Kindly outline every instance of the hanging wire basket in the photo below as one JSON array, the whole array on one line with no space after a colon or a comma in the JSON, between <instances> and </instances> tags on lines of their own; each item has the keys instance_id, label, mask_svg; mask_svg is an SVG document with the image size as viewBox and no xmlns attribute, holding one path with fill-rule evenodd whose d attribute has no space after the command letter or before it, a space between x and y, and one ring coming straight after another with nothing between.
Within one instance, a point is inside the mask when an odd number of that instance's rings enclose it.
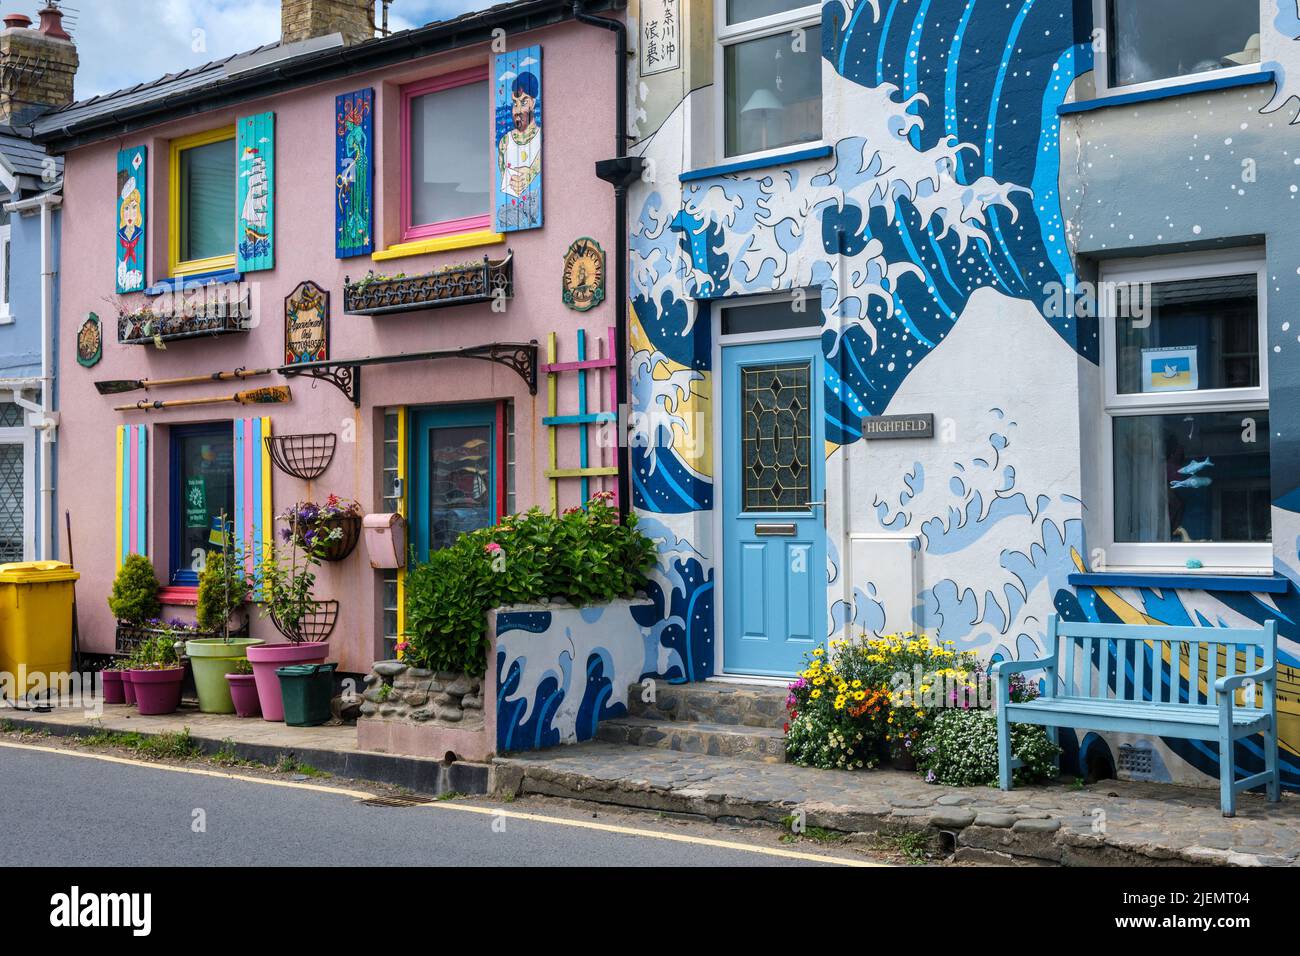
<instances>
[{"instance_id":1,"label":"hanging wire basket","mask_svg":"<svg viewBox=\"0 0 1300 956\"><path fill-rule=\"evenodd\" d=\"M320 555L323 560L331 562L340 562L348 558L358 545L363 525L362 517L358 514L344 514L331 518L320 518L311 525L314 536L327 538L328 543ZM308 547L307 543L300 534L296 543L304 549ZM336 528L342 533L336 537L330 536Z\"/></svg>"},{"instance_id":2,"label":"hanging wire basket","mask_svg":"<svg viewBox=\"0 0 1300 956\"><path fill-rule=\"evenodd\" d=\"M329 467L335 452L338 437L333 433L311 433L307 434L273 435L265 436L264 442L274 464L286 474L305 480L312 480L320 476Z\"/></svg>"},{"instance_id":3,"label":"hanging wire basket","mask_svg":"<svg viewBox=\"0 0 1300 956\"><path fill-rule=\"evenodd\" d=\"M337 622L339 604L337 600L314 601L314 610L307 613L299 620L291 624L283 621L273 612L271 616L274 625L291 643L324 642L328 640Z\"/></svg>"}]
</instances>

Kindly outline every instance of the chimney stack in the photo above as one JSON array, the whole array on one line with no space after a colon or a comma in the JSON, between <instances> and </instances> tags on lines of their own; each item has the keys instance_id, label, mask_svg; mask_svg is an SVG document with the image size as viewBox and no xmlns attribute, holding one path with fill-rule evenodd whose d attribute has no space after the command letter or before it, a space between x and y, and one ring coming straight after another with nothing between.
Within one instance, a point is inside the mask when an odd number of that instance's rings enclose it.
<instances>
[{"instance_id":1,"label":"chimney stack","mask_svg":"<svg viewBox=\"0 0 1300 956\"><path fill-rule=\"evenodd\" d=\"M50 0L39 13L39 25L33 29L30 19L18 13L4 16L4 28L0 32L0 123L27 124L44 112L73 102L75 76L80 63L75 45L62 24L63 13L54 1Z\"/></svg>"},{"instance_id":2,"label":"chimney stack","mask_svg":"<svg viewBox=\"0 0 1300 956\"><path fill-rule=\"evenodd\" d=\"M352 44L373 38L376 33L374 0L281 0L282 22L281 43L289 44L341 32L345 44Z\"/></svg>"}]
</instances>

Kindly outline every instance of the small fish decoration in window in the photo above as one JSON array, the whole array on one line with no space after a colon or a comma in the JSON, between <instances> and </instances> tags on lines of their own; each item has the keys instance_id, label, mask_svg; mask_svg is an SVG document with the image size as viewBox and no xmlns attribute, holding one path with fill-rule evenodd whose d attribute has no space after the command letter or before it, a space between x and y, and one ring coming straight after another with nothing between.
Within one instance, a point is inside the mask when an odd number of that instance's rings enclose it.
<instances>
[{"instance_id":1,"label":"small fish decoration in window","mask_svg":"<svg viewBox=\"0 0 1300 956\"><path fill-rule=\"evenodd\" d=\"M1198 474L1202 471L1207 468L1213 467L1213 462L1208 456L1205 460L1198 461L1194 459L1183 467L1178 470L1179 474L1190 477Z\"/></svg>"},{"instance_id":2,"label":"small fish decoration in window","mask_svg":"<svg viewBox=\"0 0 1300 956\"><path fill-rule=\"evenodd\" d=\"M1177 481L1170 481L1170 489L1203 489L1212 485L1212 479L1201 476L1196 476Z\"/></svg>"}]
</instances>

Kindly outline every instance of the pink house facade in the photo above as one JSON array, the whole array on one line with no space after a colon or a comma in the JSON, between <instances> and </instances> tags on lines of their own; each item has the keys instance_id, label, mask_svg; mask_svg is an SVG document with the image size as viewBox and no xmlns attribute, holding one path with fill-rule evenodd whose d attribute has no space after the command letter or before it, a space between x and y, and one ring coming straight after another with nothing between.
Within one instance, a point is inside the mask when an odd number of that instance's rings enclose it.
<instances>
[{"instance_id":1,"label":"pink house facade","mask_svg":"<svg viewBox=\"0 0 1300 956\"><path fill-rule=\"evenodd\" d=\"M615 42L612 33L575 22L566 3L518 3L374 40L344 26L333 36L291 35L287 4L284 43L54 112L41 122L37 137L65 161L60 382L59 500L72 517L83 651L114 652L116 623L105 602L119 564L130 552L148 555L165 590L164 617L193 618L197 572L222 535L221 515L229 515L235 540L267 549L287 508L337 495L369 514L403 513L417 557L467 529L534 506L562 508L616 485L617 453L586 427L554 421L614 409L614 281L603 290L602 255L614 268L615 214L611 190L593 171L612 139L617 91L608 77ZM364 539L348 558L322 565L315 596L338 603L329 656L348 674L390 657L401 626L402 571L375 567ZM77 362L79 335L91 335L98 316L103 358L88 368ZM219 379L122 391L126 384L236 373ZM579 376L548 371L580 359L610 361ZM281 641L271 621L252 614L252 636ZM322 464L325 470L308 480L288 472Z\"/></svg>"}]
</instances>

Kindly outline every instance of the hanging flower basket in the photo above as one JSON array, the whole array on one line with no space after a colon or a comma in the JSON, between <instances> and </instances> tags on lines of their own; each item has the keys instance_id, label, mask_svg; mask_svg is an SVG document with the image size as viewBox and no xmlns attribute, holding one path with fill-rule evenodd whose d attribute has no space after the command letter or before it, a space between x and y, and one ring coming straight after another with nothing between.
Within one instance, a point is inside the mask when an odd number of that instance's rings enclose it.
<instances>
[{"instance_id":1,"label":"hanging flower basket","mask_svg":"<svg viewBox=\"0 0 1300 956\"><path fill-rule=\"evenodd\" d=\"M351 555L359 541L362 528L362 518L358 515L349 514L334 518L322 519L318 527L324 532L329 539L328 548L321 554L324 561L341 562ZM332 533L336 528L341 533L335 537Z\"/></svg>"},{"instance_id":2,"label":"hanging flower basket","mask_svg":"<svg viewBox=\"0 0 1300 956\"><path fill-rule=\"evenodd\" d=\"M332 494L322 506L312 502L299 503L278 516L287 525L282 532L284 539L293 542L306 552L318 547L321 560L333 562L345 560L357 546L362 528L362 510L359 502L343 500Z\"/></svg>"},{"instance_id":3,"label":"hanging flower basket","mask_svg":"<svg viewBox=\"0 0 1300 956\"><path fill-rule=\"evenodd\" d=\"M336 624L340 604L337 600L313 601L315 609L306 613L296 622L284 622L272 611L271 618L276 627L291 643L324 642L328 640Z\"/></svg>"}]
</instances>

